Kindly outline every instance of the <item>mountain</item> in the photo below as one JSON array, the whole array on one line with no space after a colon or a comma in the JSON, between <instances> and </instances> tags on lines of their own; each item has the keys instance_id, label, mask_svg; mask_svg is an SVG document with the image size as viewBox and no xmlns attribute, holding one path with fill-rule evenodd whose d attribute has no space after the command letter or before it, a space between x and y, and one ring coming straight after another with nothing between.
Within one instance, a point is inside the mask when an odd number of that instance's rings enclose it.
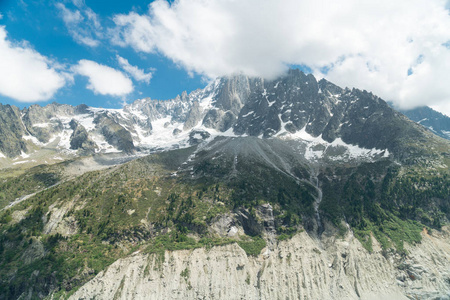
<instances>
[{"instance_id":1,"label":"mountain","mask_svg":"<svg viewBox=\"0 0 450 300\"><path fill-rule=\"evenodd\" d=\"M239 75L217 79L205 88L165 101L141 99L119 110L52 104L45 107L35 106L21 110L11 106L2 106L1 132L12 138L2 144L0 182L0 299L68 298L75 299L158 299L170 297L180 299L279 299L284 298L335 299L438 299L450 296L450 233L447 225L450 218L450 143L399 113L376 95L356 89L343 89L325 80L320 81L297 70L290 70L287 75L271 81Z\"/></svg>"},{"instance_id":2,"label":"mountain","mask_svg":"<svg viewBox=\"0 0 450 300\"><path fill-rule=\"evenodd\" d=\"M447 116L438 112L427 106L424 106L409 110L401 110L399 111L412 120L424 126L430 130L437 135L450 140L450 118Z\"/></svg>"},{"instance_id":3,"label":"mountain","mask_svg":"<svg viewBox=\"0 0 450 300\"><path fill-rule=\"evenodd\" d=\"M172 100L158 101L147 99L138 100L122 109L110 109L92 108L82 105L75 107L53 103L43 107L36 105L21 110L8 105L0 107L2 117L1 132L5 137L0 145L0 164L5 167L20 164L36 165L45 161L55 161L61 158L74 157L79 154L123 152L129 154L184 147L196 141L193 137L197 131L213 137L218 135L255 136L265 138L296 135L310 141L310 145L337 146L347 148L348 155L353 155L361 149L376 149L401 160L406 160L409 153L427 148L424 138L428 135L418 126L414 126L397 112L389 108L383 100L365 91L342 89L325 80L317 82L312 75L306 75L297 70L291 70L288 75L278 80L269 81L259 78L249 78L242 75L218 79L203 90L194 91L188 95L184 93ZM313 156L320 152L310 151ZM50 152L43 156L42 150ZM350 153L355 146L356 152Z\"/></svg>"}]
</instances>

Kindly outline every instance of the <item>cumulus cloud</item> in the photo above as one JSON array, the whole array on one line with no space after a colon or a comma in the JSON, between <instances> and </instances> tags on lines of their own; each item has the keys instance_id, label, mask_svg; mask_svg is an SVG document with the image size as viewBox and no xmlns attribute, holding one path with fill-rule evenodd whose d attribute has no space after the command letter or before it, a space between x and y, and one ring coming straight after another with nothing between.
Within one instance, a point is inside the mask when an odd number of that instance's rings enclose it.
<instances>
[{"instance_id":1,"label":"cumulus cloud","mask_svg":"<svg viewBox=\"0 0 450 300\"><path fill-rule=\"evenodd\" d=\"M103 38L102 27L97 14L91 9L85 5L84 1L72 1L76 8L72 10L68 8L62 3L57 3L56 6L59 10L62 18L70 34L75 41L80 44L86 45L90 47L97 47L100 43L99 39Z\"/></svg>"},{"instance_id":2,"label":"cumulus cloud","mask_svg":"<svg viewBox=\"0 0 450 300\"><path fill-rule=\"evenodd\" d=\"M108 66L102 65L90 60L80 60L72 69L76 74L88 77L89 84L86 86L96 94L116 96L124 96L132 92L134 88L133 87L132 81L121 72Z\"/></svg>"},{"instance_id":3,"label":"cumulus cloud","mask_svg":"<svg viewBox=\"0 0 450 300\"><path fill-rule=\"evenodd\" d=\"M0 94L14 99L23 102L41 101L50 99L59 89L65 85L68 78L59 68L55 63L31 48L26 42L17 44L7 39L7 32L4 26L0 26Z\"/></svg>"},{"instance_id":4,"label":"cumulus cloud","mask_svg":"<svg viewBox=\"0 0 450 300\"><path fill-rule=\"evenodd\" d=\"M219 0L179 0L170 4L164 0L156 0L149 5L148 14L141 15L134 12L114 16L115 27L110 30L113 43L120 46L130 46L139 52L163 54L188 71L211 77L241 72L251 75L273 78L285 72L289 65L305 65L311 68L315 75L329 79L341 85L367 89L405 108L421 104L437 104L450 100L450 85L442 83L449 80L449 48L444 45L450 40L450 18L446 0L369 0L365 1L353 0L283 0L251 0L241 1Z\"/></svg>"},{"instance_id":5,"label":"cumulus cloud","mask_svg":"<svg viewBox=\"0 0 450 300\"><path fill-rule=\"evenodd\" d=\"M142 81L148 84L149 84L152 77L152 72L146 73L142 70L137 67L130 64L127 59L124 58L118 55L117 55L116 59L117 58L118 62L122 69L135 79L137 81Z\"/></svg>"}]
</instances>

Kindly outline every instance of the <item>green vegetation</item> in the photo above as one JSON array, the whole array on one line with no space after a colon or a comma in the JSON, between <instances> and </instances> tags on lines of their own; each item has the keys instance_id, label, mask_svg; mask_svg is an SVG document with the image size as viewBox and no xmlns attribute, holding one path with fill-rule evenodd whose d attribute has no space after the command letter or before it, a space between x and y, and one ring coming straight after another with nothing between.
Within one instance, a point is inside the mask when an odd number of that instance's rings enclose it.
<instances>
[{"instance_id":1,"label":"green vegetation","mask_svg":"<svg viewBox=\"0 0 450 300\"><path fill-rule=\"evenodd\" d=\"M324 196L320 208L329 219L333 221L335 225L339 227L342 220L348 222L358 238L367 250L372 251L372 234L384 249L393 247L400 252L404 252L403 242L414 243L419 242L421 238L420 233L426 226L439 229L444 219L450 219L450 178L448 172L440 172L418 168L404 168L384 162L376 163L365 164L353 169L338 169L334 172L342 180L332 182L324 178L323 183Z\"/></svg>"},{"instance_id":2,"label":"green vegetation","mask_svg":"<svg viewBox=\"0 0 450 300\"><path fill-rule=\"evenodd\" d=\"M8 205L9 203L22 196L28 195L53 185L57 183L61 178L59 174L57 166L36 166L27 171L27 172L16 177L10 177L0 178L0 209ZM7 174L4 170L3 173Z\"/></svg>"},{"instance_id":3,"label":"green vegetation","mask_svg":"<svg viewBox=\"0 0 450 300\"><path fill-rule=\"evenodd\" d=\"M417 243L421 241L421 237L420 232L423 230L424 226L415 221L407 220L403 220L392 215L390 219L384 221L381 225L377 225L365 219L365 225L364 229L356 228L354 230L355 235L366 249L370 252L372 252L372 239L371 234L373 234L376 239L381 245L383 249L388 249L394 246L399 253L405 253L404 242L411 244Z\"/></svg>"},{"instance_id":4,"label":"green vegetation","mask_svg":"<svg viewBox=\"0 0 450 300\"><path fill-rule=\"evenodd\" d=\"M248 239L250 240L244 241L239 241L238 244L246 253L247 255L252 256L258 256L263 248L266 247L266 242L263 238L259 237L252 237Z\"/></svg>"},{"instance_id":5,"label":"green vegetation","mask_svg":"<svg viewBox=\"0 0 450 300\"><path fill-rule=\"evenodd\" d=\"M199 182L195 183L170 176L172 171L166 167L165 161L169 159L163 155L153 155L122 166L104 171L94 171L40 192L23 202L0 213L0 285L1 297L17 298L24 292L32 288L32 295L55 293L54 295L63 297L94 276L114 261L139 249L156 254L160 261L164 261L164 252L202 247L209 248L237 241L208 234L208 226L218 216L232 210L232 190L227 186L217 183L211 184ZM65 237L56 233L44 234L44 225L57 210L65 212L63 218L70 221L76 232ZM25 215L19 223L11 216L16 212L22 211ZM257 239L254 245L262 244L263 239ZM185 150L180 150L184 156L190 153ZM46 185L54 183L50 180Z\"/></svg>"},{"instance_id":6,"label":"green vegetation","mask_svg":"<svg viewBox=\"0 0 450 300\"><path fill-rule=\"evenodd\" d=\"M299 230L301 231L292 231L288 233L281 233L281 234L277 236L277 240L280 241L282 241L290 239L296 234L303 231L304 230Z\"/></svg>"},{"instance_id":7,"label":"green vegetation","mask_svg":"<svg viewBox=\"0 0 450 300\"><path fill-rule=\"evenodd\" d=\"M235 242L235 240L224 238L215 238L203 237L197 241L193 238L189 237L182 233L178 231L174 231L169 234L165 234L159 235L152 239L148 245L145 250L146 253L152 253L159 254L163 259L165 250L171 251L193 249L204 247L208 249L214 246L219 246L229 244Z\"/></svg>"},{"instance_id":8,"label":"green vegetation","mask_svg":"<svg viewBox=\"0 0 450 300\"><path fill-rule=\"evenodd\" d=\"M180 274L180 276L184 278L186 280L188 280L190 273L190 271L187 266Z\"/></svg>"},{"instance_id":9,"label":"green vegetation","mask_svg":"<svg viewBox=\"0 0 450 300\"><path fill-rule=\"evenodd\" d=\"M33 298L55 292L55 298L65 297L116 260L138 250L155 255L157 264L163 264L166 251L212 247L236 242L249 256L258 256L267 243L261 236L264 229L264 222L260 217L260 205L270 203L273 209L274 225L279 241L289 239L315 217L314 204L318 191L310 182L310 171L299 163L292 163L292 173L303 181L272 167L254 157L237 157L238 164L232 164L236 157L224 155L213 159L205 152L197 153L193 170L181 170L176 169L190 156L195 147L148 156L120 166L88 173L50 188L45 188L62 181L57 167L36 167L21 176L3 179L0 185L0 205L4 206L13 198L36 192L34 196L0 213L0 298L17 298L23 293L30 290ZM405 252L404 243L420 243L420 233L424 226L438 229L450 216L450 183L448 171L415 167L401 167L387 161L359 165L358 167L334 166L320 172L319 180L323 193L320 211L323 217L333 222L342 234L346 231L343 221L347 222L366 249L371 251L374 237L384 249L394 248L401 253ZM241 223L246 235L226 239L210 232L211 225L225 215L245 215ZM63 218L64 227L50 229L45 226L53 218ZM186 268L181 276L187 278L190 272ZM177 176L171 175L177 170Z\"/></svg>"}]
</instances>

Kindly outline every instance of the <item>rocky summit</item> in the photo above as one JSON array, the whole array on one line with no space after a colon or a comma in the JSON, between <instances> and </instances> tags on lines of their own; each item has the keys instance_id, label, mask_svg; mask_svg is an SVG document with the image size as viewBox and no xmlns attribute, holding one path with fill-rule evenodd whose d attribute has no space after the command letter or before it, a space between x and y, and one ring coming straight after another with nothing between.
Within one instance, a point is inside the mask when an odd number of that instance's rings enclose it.
<instances>
[{"instance_id":1,"label":"rocky summit","mask_svg":"<svg viewBox=\"0 0 450 300\"><path fill-rule=\"evenodd\" d=\"M285 76L272 80L238 75L216 79L205 88L167 100L140 99L120 109L109 109L53 104L42 107L35 105L22 110L6 104L0 107L0 299L377 299L450 299L450 142L392 108L382 99L366 91L341 87L292 69Z\"/></svg>"}]
</instances>

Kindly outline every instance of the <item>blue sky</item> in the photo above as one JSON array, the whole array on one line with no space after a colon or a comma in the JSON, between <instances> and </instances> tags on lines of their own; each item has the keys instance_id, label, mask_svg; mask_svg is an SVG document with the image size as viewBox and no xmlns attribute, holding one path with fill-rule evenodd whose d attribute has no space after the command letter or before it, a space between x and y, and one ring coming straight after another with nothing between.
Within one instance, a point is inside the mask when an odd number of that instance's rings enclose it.
<instances>
[{"instance_id":1,"label":"blue sky","mask_svg":"<svg viewBox=\"0 0 450 300\"><path fill-rule=\"evenodd\" d=\"M203 87L215 77L239 73L272 79L283 74L291 66L302 66L318 78L325 78L343 87L366 89L404 109L428 105L450 116L450 5L450 0L324 0L207 0L157 0L153 1L135 0L124 1L114 0L0 0L0 102L13 104L21 107L36 103L43 105L52 102L75 104L85 103L92 106L116 108L140 98L171 99L185 90L189 92Z\"/></svg>"},{"instance_id":2,"label":"blue sky","mask_svg":"<svg viewBox=\"0 0 450 300\"><path fill-rule=\"evenodd\" d=\"M117 108L122 106L124 100L129 103L139 98L148 97L155 99L171 99L185 90L190 91L204 87L207 83L202 77L193 73L189 74L163 55L156 53L138 53L132 49L113 45L103 38L95 48L76 41L71 35L63 20L62 12L57 6L58 2L62 4L69 10L77 12L78 8L70 1L58 1L0 0L0 13L4 16L0 21L0 25L4 25L10 39L17 43L26 41L29 47L51 59L55 59L59 64L76 65L78 61L83 59L93 61L116 69L124 73L117 60L117 55L128 60L131 65L138 66L146 73L151 73L152 77L149 83L133 80L133 92L121 96L102 95L86 88L88 78L80 76L74 76L73 80L55 92L54 96L47 100L23 102L0 94L0 103L11 104L22 107L35 103L42 105L52 102L65 103L75 105L82 103L92 106ZM145 13L148 8L149 1L123 1L113 0L93 1L87 0L84 4L96 13L103 27L114 25L112 18L115 14L134 12Z\"/></svg>"}]
</instances>

